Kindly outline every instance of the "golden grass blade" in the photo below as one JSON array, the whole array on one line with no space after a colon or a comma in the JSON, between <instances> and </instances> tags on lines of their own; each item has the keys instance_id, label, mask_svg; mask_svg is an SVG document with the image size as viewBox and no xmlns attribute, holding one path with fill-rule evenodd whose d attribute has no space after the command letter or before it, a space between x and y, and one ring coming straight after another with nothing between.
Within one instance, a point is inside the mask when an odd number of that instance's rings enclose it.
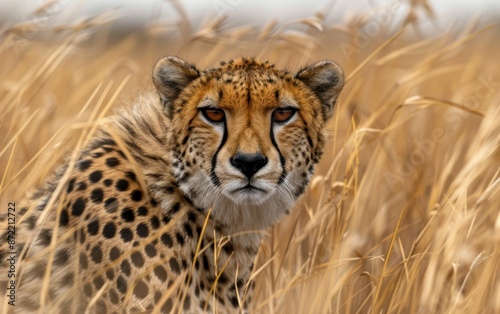
<instances>
[{"instance_id":1,"label":"golden grass blade","mask_svg":"<svg viewBox=\"0 0 500 314\"><path fill-rule=\"evenodd\" d=\"M406 29L407 28L403 28L400 30L392 36L381 45L374 51L360 64L348 75L347 76L346 80L346 84L348 83L371 61L384 49L399 37Z\"/></svg>"},{"instance_id":2,"label":"golden grass blade","mask_svg":"<svg viewBox=\"0 0 500 314\"><path fill-rule=\"evenodd\" d=\"M445 105L454 107L479 116L484 117L485 113L479 110L460 104L450 101L437 99L428 97L415 96L405 100L405 102L396 109L396 110L401 108L405 106L418 106L441 105Z\"/></svg>"},{"instance_id":3,"label":"golden grass blade","mask_svg":"<svg viewBox=\"0 0 500 314\"><path fill-rule=\"evenodd\" d=\"M385 56L381 57L373 63L377 66L383 66L392 61L420 49L430 45L436 44L435 43L442 40L444 36L438 36L438 37L422 40L406 46L401 47L401 48L394 51L385 55Z\"/></svg>"},{"instance_id":4,"label":"golden grass blade","mask_svg":"<svg viewBox=\"0 0 500 314\"><path fill-rule=\"evenodd\" d=\"M386 275L387 270L390 259L393 252L393 248L399 231L399 227L402 220L404 212L405 212L405 208L403 208L400 213L398 221L396 226L393 232L389 246L387 251L382 270L379 277L375 291L375 294L372 300L372 310L376 313L378 313L381 306L380 305L381 301L379 300L379 296L381 295L384 279Z\"/></svg>"}]
</instances>

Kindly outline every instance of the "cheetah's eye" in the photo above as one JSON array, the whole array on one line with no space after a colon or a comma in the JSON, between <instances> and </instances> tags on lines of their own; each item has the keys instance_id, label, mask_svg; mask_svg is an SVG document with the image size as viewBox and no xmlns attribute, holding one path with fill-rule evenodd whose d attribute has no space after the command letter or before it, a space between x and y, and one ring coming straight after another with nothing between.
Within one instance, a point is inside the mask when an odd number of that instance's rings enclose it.
<instances>
[{"instance_id":1,"label":"cheetah's eye","mask_svg":"<svg viewBox=\"0 0 500 314\"><path fill-rule=\"evenodd\" d=\"M224 120L225 116L225 114L223 110L222 109L208 108L202 108L201 111L204 117L211 122L221 122Z\"/></svg>"},{"instance_id":2,"label":"cheetah's eye","mask_svg":"<svg viewBox=\"0 0 500 314\"><path fill-rule=\"evenodd\" d=\"M273 121L278 122L285 122L291 119L297 110L297 109L289 107L285 108L278 108L273 111L272 116Z\"/></svg>"}]
</instances>

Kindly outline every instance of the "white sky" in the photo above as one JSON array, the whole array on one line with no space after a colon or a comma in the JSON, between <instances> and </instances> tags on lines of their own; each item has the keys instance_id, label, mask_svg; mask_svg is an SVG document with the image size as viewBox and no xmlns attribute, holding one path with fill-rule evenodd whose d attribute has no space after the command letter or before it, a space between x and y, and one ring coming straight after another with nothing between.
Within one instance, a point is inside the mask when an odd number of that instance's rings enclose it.
<instances>
[{"instance_id":1,"label":"white sky","mask_svg":"<svg viewBox=\"0 0 500 314\"><path fill-rule=\"evenodd\" d=\"M257 25L265 23L273 18L277 18L281 21L312 16L317 11L335 2L331 18L341 23L341 19L359 12L366 12L371 7L383 7L397 0L311 0L307 1L291 0L180 0L191 20L196 24L208 16L214 16L222 10L230 16L230 21L234 23L251 24ZM163 0L58 0L64 13L65 20L84 17L115 8L124 16L120 21L126 23L145 23L153 17L161 16L163 20L168 21L170 16L175 18L179 16L172 8L170 1ZM439 17L452 20L459 17L472 18L488 14L494 14L500 17L500 0L430 0ZM0 21L18 22L29 19L30 13L41 3L47 1L33 0L18 1L6 0L0 0Z\"/></svg>"}]
</instances>

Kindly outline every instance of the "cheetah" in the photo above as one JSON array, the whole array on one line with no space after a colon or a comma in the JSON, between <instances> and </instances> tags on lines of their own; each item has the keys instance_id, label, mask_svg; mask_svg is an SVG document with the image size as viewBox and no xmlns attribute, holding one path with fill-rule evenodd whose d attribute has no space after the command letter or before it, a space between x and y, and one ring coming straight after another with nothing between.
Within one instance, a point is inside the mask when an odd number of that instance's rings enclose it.
<instances>
[{"instance_id":1,"label":"cheetah","mask_svg":"<svg viewBox=\"0 0 500 314\"><path fill-rule=\"evenodd\" d=\"M294 74L253 58L241 58L221 63L218 67L202 70L177 57L170 56L160 60L153 69L155 91L141 97L133 104L120 110L107 123L103 123L83 150L66 161L45 186L32 195L19 211L23 221L17 226L18 271L16 275L18 301L15 308L20 313L44 312L57 313L94 313L247 312L253 288L250 278L254 260L265 231L289 212L305 189L323 152L325 144L325 124L334 113L334 106L344 84L343 71L333 61L321 61L303 68ZM2 269L7 268L5 244L0 251ZM9 282L1 281L3 297Z\"/></svg>"}]
</instances>

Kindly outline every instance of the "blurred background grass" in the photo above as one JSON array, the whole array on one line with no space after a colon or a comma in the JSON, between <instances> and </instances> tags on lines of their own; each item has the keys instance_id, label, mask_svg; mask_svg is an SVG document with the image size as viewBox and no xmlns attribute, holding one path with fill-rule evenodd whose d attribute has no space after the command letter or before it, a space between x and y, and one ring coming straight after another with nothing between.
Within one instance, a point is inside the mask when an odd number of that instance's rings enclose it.
<instances>
[{"instance_id":1,"label":"blurred background grass","mask_svg":"<svg viewBox=\"0 0 500 314\"><path fill-rule=\"evenodd\" d=\"M6 1L0 37L0 193L0 204L22 199L28 189L40 184L73 148L80 134L108 117L120 103L130 103L139 95L153 90L149 75L156 60L165 55L177 55L205 68L232 57L255 56L294 71L315 60L334 59L345 69L347 82L332 122L328 125L329 145L310 187L292 214L272 229L259 252L255 274L256 292L251 306L256 313L500 313L500 148L500 83L498 5L485 1L463 6L423 1L336 2L318 2L315 6L302 2L252 3L241 0L217 0L209 2L152 1L140 8L101 3L54 0L34 6L15 7Z\"/></svg>"}]
</instances>

